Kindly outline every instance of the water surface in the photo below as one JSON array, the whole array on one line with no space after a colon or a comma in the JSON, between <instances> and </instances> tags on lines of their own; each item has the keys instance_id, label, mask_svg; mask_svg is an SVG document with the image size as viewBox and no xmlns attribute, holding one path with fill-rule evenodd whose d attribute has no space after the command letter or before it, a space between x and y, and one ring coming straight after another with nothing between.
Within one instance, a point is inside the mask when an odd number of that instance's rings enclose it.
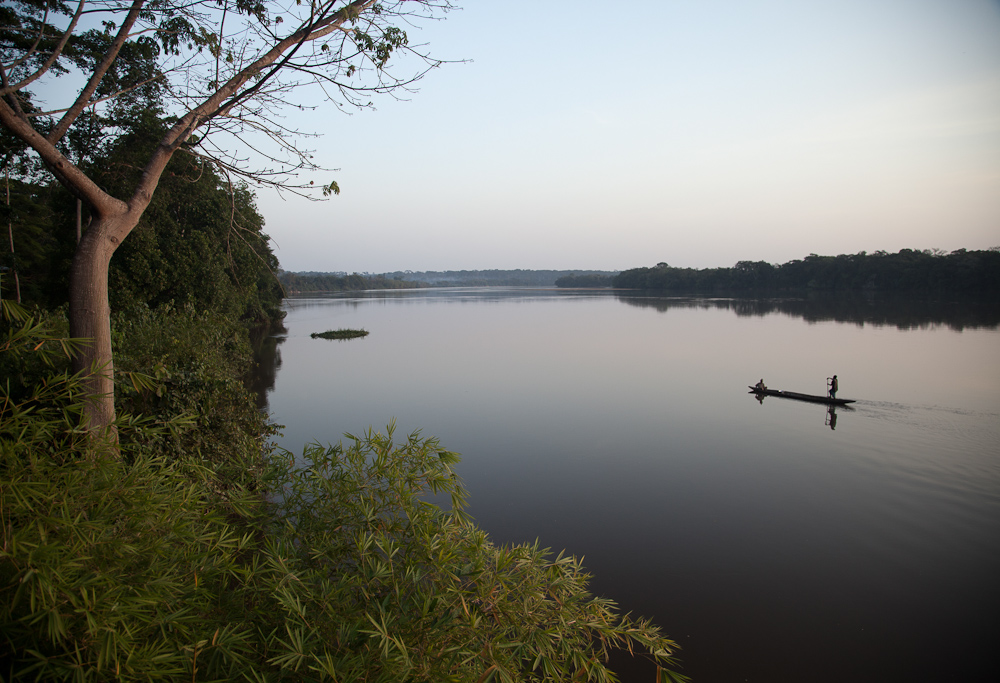
<instances>
[{"instance_id":1,"label":"water surface","mask_svg":"<svg viewBox=\"0 0 1000 683\"><path fill-rule=\"evenodd\" d=\"M281 445L298 452L307 441L336 442L342 434L396 421L401 432L420 429L464 456L459 469L471 493L470 512L498 543L534 542L584 556L596 592L617 600L624 610L652 617L682 646L683 670L697 681L995 681L1000 673L1000 339L996 304L858 299L745 301L519 289L450 289L286 300L288 315L268 404L276 422L286 425ZM840 376L840 397L858 399L852 410L766 397L762 404L745 390L763 376L769 387L820 394L832 373ZM345 342L311 339L308 334L342 327L364 327L370 336ZM651 680L653 673L625 662L622 680Z\"/></svg>"}]
</instances>

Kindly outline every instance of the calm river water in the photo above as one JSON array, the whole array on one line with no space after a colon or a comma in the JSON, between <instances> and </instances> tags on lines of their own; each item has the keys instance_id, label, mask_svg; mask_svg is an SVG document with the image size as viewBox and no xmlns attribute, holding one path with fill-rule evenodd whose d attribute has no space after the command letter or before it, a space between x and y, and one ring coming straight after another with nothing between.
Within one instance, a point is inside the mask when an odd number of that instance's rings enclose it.
<instances>
[{"instance_id":1,"label":"calm river water","mask_svg":"<svg viewBox=\"0 0 1000 683\"><path fill-rule=\"evenodd\" d=\"M682 671L699 681L1000 681L1000 309L995 305L837 299L829 301L671 298L599 291L448 289L383 292L286 300L286 330L263 373L272 419L286 427L280 445L298 452L307 441L337 442L342 434L397 421L399 435L418 428L464 456L459 469L470 492L470 512L499 544L534 541L584 557L596 592L615 599L624 610L651 617L682 646ZM770 387L822 395L827 377L838 374L841 397L858 399L852 410L768 397L760 404L746 389L762 377ZM368 329L369 337L343 342L309 338L309 333L344 327ZM652 681L652 671L620 662L623 681Z\"/></svg>"}]
</instances>

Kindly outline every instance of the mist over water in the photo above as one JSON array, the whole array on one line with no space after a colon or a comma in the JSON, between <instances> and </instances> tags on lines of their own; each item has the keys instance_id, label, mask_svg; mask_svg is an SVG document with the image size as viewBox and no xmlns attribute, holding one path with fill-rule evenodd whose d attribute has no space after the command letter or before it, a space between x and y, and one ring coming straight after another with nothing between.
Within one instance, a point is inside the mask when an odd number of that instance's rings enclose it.
<instances>
[{"instance_id":1,"label":"mist over water","mask_svg":"<svg viewBox=\"0 0 1000 683\"><path fill-rule=\"evenodd\" d=\"M418 428L464 456L459 469L471 494L469 511L497 543L539 542L584 557L596 592L616 599L624 610L652 617L682 646L683 671L698 681L858 681L994 680L1000 671L1000 581L1000 310L988 302L697 299L551 290L464 289L397 292L287 300L286 333L278 341L261 381L275 422L285 425L281 446L298 452L307 441L336 442L343 434L396 421L399 435ZM840 376L840 396L858 401L846 409L769 397L759 403L745 388L763 377L770 388L820 394L832 373ZM311 339L308 334L342 327L366 328L370 336L346 342ZM651 669L624 661L623 681L652 680Z\"/></svg>"}]
</instances>

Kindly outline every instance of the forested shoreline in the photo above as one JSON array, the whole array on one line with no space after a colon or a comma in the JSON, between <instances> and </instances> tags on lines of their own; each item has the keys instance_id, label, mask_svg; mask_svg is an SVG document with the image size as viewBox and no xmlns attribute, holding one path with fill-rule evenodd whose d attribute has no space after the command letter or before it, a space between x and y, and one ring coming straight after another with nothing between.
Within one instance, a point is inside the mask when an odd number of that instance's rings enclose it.
<instances>
[{"instance_id":1,"label":"forested shoreline","mask_svg":"<svg viewBox=\"0 0 1000 683\"><path fill-rule=\"evenodd\" d=\"M490 269L488 270L412 271L398 271L386 273L386 277L421 281L437 287L460 286L470 287L477 286L495 286L546 287L554 285L560 277L577 274L610 276L618 271L602 271L584 270L578 271L537 269Z\"/></svg>"},{"instance_id":2,"label":"forested shoreline","mask_svg":"<svg viewBox=\"0 0 1000 683\"><path fill-rule=\"evenodd\" d=\"M883 252L830 256L811 255L776 266L763 261L741 261L731 268L694 269L671 267L664 261L651 268L636 268L623 271L611 280L611 286L617 288L688 292L756 293L786 291L822 291L845 292L859 291L905 293L937 293L944 292L970 294L1000 292L1000 247L988 250L972 251L961 249L947 253L936 250L903 249L894 254Z\"/></svg>"}]
</instances>

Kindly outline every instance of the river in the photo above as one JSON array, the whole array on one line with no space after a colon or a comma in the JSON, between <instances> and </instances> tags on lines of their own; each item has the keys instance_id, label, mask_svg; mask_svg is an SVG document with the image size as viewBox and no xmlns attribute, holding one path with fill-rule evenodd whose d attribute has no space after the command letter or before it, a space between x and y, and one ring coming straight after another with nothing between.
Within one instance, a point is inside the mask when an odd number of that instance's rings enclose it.
<instances>
[{"instance_id":1,"label":"river","mask_svg":"<svg viewBox=\"0 0 1000 683\"><path fill-rule=\"evenodd\" d=\"M262 370L261 391L274 420L285 426L279 445L299 452L307 441L336 442L344 434L396 420L399 435L417 429L464 456L459 470L470 492L470 513L498 544L534 541L584 557L596 593L615 599L623 610L653 618L681 647L682 672L699 681L1000 681L1000 307L994 302L882 300L871 297L758 299L668 297L613 292L483 288L377 292L285 300L285 327ZM831 375L839 376L841 397L857 400L847 409L771 397L758 401L746 388L763 378L769 387L821 395ZM310 338L310 333L346 327L368 329L369 337L342 342ZM616 662L625 682L652 680L652 672L628 661Z\"/></svg>"}]
</instances>

